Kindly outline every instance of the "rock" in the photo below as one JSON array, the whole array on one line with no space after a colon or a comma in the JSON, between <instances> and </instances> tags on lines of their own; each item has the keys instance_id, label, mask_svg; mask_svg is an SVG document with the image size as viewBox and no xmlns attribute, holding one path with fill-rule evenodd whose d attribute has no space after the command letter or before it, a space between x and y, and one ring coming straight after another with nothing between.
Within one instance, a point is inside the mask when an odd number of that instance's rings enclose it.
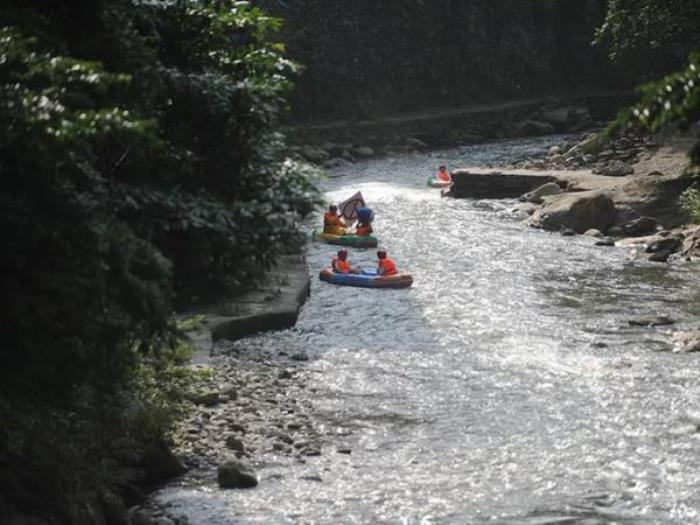
<instances>
[{"instance_id":1,"label":"rock","mask_svg":"<svg viewBox=\"0 0 700 525\"><path fill-rule=\"evenodd\" d=\"M668 260L672 253L671 251L667 250L664 250L653 253L648 259L649 261L654 262L659 262L664 263Z\"/></svg>"},{"instance_id":2,"label":"rock","mask_svg":"<svg viewBox=\"0 0 700 525\"><path fill-rule=\"evenodd\" d=\"M567 193L547 197L544 204L534 212L528 223L532 226L552 231L556 231L562 228L569 228L578 233L582 233L592 228L604 231L612 224L615 213L615 207L611 198L606 193L591 191Z\"/></svg>"},{"instance_id":3,"label":"rock","mask_svg":"<svg viewBox=\"0 0 700 525\"><path fill-rule=\"evenodd\" d=\"M558 184L553 182L548 182L527 193L522 196L520 200L537 204L541 204L543 201L543 197L551 195L556 195L562 193L562 190Z\"/></svg>"},{"instance_id":4,"label":"rock","mask_svg":"<svg viewBox=\"0 0 700 525\"><path fill-rule=\"evenodd\" d=\"M566 127L568 132L577 132L591 127L593 123L589 110L583 107L574 107L568 109L567 114Z\"/></svg>"},{"instance_id":5,"label":"rock","mask_svg":"<svg viewBox=\"0 0 700 525\"><path fill-rule=\"evenodd\" d=\"M672 341L674 345L674 351L681 352L700 352L700 330L694 330L692 331L675 333L672 337Z\"/></svg>"},{"instance_id":6,"label":"rock","mask_svg":"<svg viewBox=\"0 0 700 525\"><path fill-rule=\"evenodd\" d=\"M685 257L700 257L700 226L695 226L687 229L683 232L684 238L682 246L680 250L681 254Z\"/></svg>"},{"instance_id":7,"label":"rock","mask_svg":"<svg viewBox=\"0 0 700 525\"><path fill-rule=\"evenodd\" d=\"M621 226L614 226L612 227L611 227L607 230L607 234L613 236L621 236L625 233Z\"/></svg>"},{"instance_id":8,"label":"rock","mask_svg":"<svg viewBox=\"0 0 700 525\"><path fill-rule=\"evenodd\" d=\"M323 481L321 477L322 476L315 474L317 475L310 475L302 476L298 479L303 480L321 482Z\"/></svg>"},{"instance_id":9,"label":"rock","mask_svg":"<svg viewBox=\"0 0 700 525\"><path fill-rule=\"evenodd\" d=\"M239 489L252 488L258 485L258 481L255 472L247 462L234 458L228 458L217 467L217 478L220 489Z\"/></svg>"},{"instance_id":10,"label":"rock","mask_svg":"<svg viewBox=\"0 0 700 525\"><path fill-rule=\"evenodd\" d=\"M336 157L324 162L321 166L324 169L329 170L347 166L351 164L351 163L344 159L339 157Z\"/></svg>"},{"instance_id":11,"label":"rock","mask_svg":"<svg viewBox=\"0 0 700 525\"><path fill-rule=\"evenodd\" d=\"M143 508L137 508L132 514L131 512L130 521L131 525L153 525L153 516L151 511Z\"/></svg>"},{"instance_id":12,"label":"rock","mask_svg":"<svg viewBox=\"0 0 700 525\"><path fill-rule=\"evenodd\" d=\"M301 362L310 360L309 359L309 357L307 353L302 351L301 352L297 352L293 354L290 358L292 360Z\"/></svg>"},{"instance_id":13,"label":"rock","mask_svg":"<svg viewBox=\"0 0 700 525\"><path fill-rule=\"evenodd\" d=\"M553 134L555 130L554 126L550 123L533 120L527 120L518 124L516 131L518 136L533 136Z\"/></svg>"},{"instance_id":14,"label":"rock","mask_svg":"<svg viewBox=\"0 0 700 525\"><path fill-rule=\"evenodd\" d=\"M159 518L155 520L154 525L175 525L174 521L166 517L159 517Z\"/></svg>"},{"instance_id":15,"label":"rock","mask_svg":"<svg viewBox=\"0 0 700 525\"><path fill-rule=\"evenodd\" d=\"M235 436L231 435L226 437L225 446L230 449L234 450L242 454L245 452L243 442Z\"/></svg>"},{"instance_id":16,"label":"rock","mask_svg":"<svg viewBox=\"0 0 700 525\"><path fill-rule=\"evenodd\" d=\"M146 474L144 481L148 484L153 484L168 480L183 474L186 470L181 460L175 455L164 441L159 440L148 448L145 453L140 462L140 466L145 470Z\"/></svg>"},{"instance_id":17,"label":"rock","mask_svg":"<svg viewBox=\"0 0 700 525\"><path fill-rule=\"evenodd\" d=\"M329 153L321 148L308 145L305 145L300 148L299 152L304 158L310 162L317 164L325 163L330 157Z\"/></svg>"},{"instance_id":18,"label":"rock","mask_svg":"<svg viewBox=\"0 0 700 525\"><path fill-rule=\"evenodd\" d=\"M407 138L405 144L410 148L416 150L424 150L428 148L428 144L421 140L416 138Z\"/></svg>"},{"instance_id":19,"label":"rock","mask_svg":"<svg viewBox=\"0 0 700 525\"><path fill-rule=\"evenodd\" d=\"M278 375L278 379L289 379L292 377L292 373L288 370L284 369L285 370L281 370Z\"/></svg>"},{"instance_id":20,"label":"rock","mask_svg":"<svg viewBox=\"0 0 700 525\"><path fill-rule=\"evenodd\" d=\"M630 175L634 173L634 168L630 165L624 162L617 160L612 160L605 165L601 167L593 169L593 173L594 173L606 176L613 176L618 177Z\"/></svg>"},{"instance_id":21,"label":"rock","mask_svg":"<svg viewBox=\"0 0 700 525\"><path fill-rule=\"evenodd\" d=\"M343 157L344 153L349 151L352 147L351 144L342 144L330 143L326 143L322 146L328 153L330 157Z\"/></svg>"},{"instance_id":22,"label":"rock","mask_svg":"<svg viewBox=\"0 0 700 525\"><path fill-rule=\"evenodd\" d=\"M659 225L655 218L644 216L622 225L622 229L625 234L632 236L639 236L654 233Z\"/></svg>"},{"instance_id":23,"label":"rock","mask_svg":"<svg viewBox=\"0 0 700 525\"><path fill-rule=\"evenodd\" d=\"M217 405L220 401L220 396L218 392L209 391L211 392L202 392L193 394L190 399L195 404L207 407L211 407Z\"/></svg>"},{"instance_id":24,"label":"rock","mask_svg":"<svg viewBox=\"0 0 700 525\"><path fill-rule=\"evenodd\" d=\"M562 150L559 146L555 145L555 146L550 147L548 151L548 156L551 157L557 156L562 154Z\"/></svg>"},{"instance_id":25,"label":"rock","mask_svg":"<svg viewBox=\"0 0 700 525\"><path fill-rule=\"evenodd\" d=\"M367 158L375 156L375 152L371 147L365 146L356 147L351 149L350 152L357 158Z\"/></svg>"},{"instance_id":26,"label":"rock","mask_svg":"<svg viewBox=\"0 0 700 525\"><path fill-rule=\"evenodd\" d=\"M633 319L628 321L629 326L635 326L650 327L668 325L674 324L676 322L674 320L666 316L657 316L653 317Z\"/></svg>"},{"instance_id":27,"label":"rock","mask_svg":"<svg viewBox=\"0 0 700 525\"><path fill-rule=\"evenodd\" d=\"M563 230L562 228L561 235L564 236L572 236L576 235L576 232L573 230L569 228L564 228Z\"/></svg>"},{"instance_id":28,"label":"rock","mask_svg":"<svg viewBox=\"0 0 700 525\"><path fill-rule=\"evenodd\" d=\"M669 254L674 252L681 246L683 241L680 237L674 236L667 237L652 241L647 246L645 250L648 253L656 253L665 251L669 251Z\"/></svg>"},{"instance_id":29,"label":"rock","mask_svg":"<svg viewBox=\"0 0 700 525\"><path fill-rule=\"evenodd\" d=\"M604 237L594 243L595 246L601 246L610 247L615 246L615 240L609 237Z\"/></svg>"},{"instance_id":30,"label":"rock","mask_svg":"<svg viewBox=\"0 0 700 525\"><path fill-rule=\"evenodd\" d=\"M314 456L320 456L321 452L320 448L316 447L311 447L304 449L302 452L303 455L311 457Z\"/></svg>"},{"instance_id":31,"label":"rock","mask_svg":"<svg viewBox=\"0 0 700 525\"><path fill-rule=\"evenodd\" d=\"M115 493L106 490L101 496L101 504L102 510L105 520L108 525L128 525L128 514L123 499Z\"/></svg>"},{"instance_id":32,"label":"rock","mask_svg":"<svg viewBox=\"0 0 700 525\"><path fill-rule=\"evenodd\" d=\"M593 228L592 229L586 230L583 235L598 238L603 238L603 234L600 230Z\"/></svg>"},{"instance_id":33,"label":"rock","mask_svg":"<svg viewBox=\"0 0 700 525\"><path fill-rule=\"evenodd\" d=\"M553 109L547 110L542 112L542 119L556 127L562 131L565 129L567 122L569 109L565 107L561 107Z\"/></svg>"},{"instance_id":34,"label":"rock","mask_svg":"<svg viewBox=\"0 0 700 525\"><path fill-rule=\"evenodd\" d=\"M243 425L236 423L231 423L228 425L230 430L237 431L237 432L246 433L246 429Z\"/></svg>"},{"instance_id":35,"label":"rock","mask_svg":"<svg viewBox=\"0 0 700 525\"><path fill-rule=\"evenodd\" d=\"M350 151L344 150L341 155L340 157L345 160L351 163L356 163L357 159L349 152Z\"/></svg>"},{"instance_id":36,"label":"rock","mask_svg":"<svg viewBox=\"0 0 700 525\"><path fill-rule=\"evenodd\" d=\"M352 452L353 451L349 448L341 447L337 449L337 453L342 454L350 455Z\"/></svg>"}]
</instances>

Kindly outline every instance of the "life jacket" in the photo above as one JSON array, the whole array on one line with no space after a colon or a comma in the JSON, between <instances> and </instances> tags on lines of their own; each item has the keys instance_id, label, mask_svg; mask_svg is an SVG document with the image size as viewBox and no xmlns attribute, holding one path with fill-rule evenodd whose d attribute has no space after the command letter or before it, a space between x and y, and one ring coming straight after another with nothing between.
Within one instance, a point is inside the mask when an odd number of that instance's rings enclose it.
<instances>
[{"instance_id":1,"label":"life jacket","mask_svg":"<svg viewBox=\"0 0 700 525\"><path fill-rule=\"evenodd\" d=\"M345 274L349 273L351 268L347 260L342 260L335 256L332 261L332 266L335 272L339 273L343 273Z\"/></svg>"},{"instance_id":2,"label":"life jacket","mask_svg":"<svg viewBox=\"0 0 700 525\"><path fill-rule=\"evenodd\" d=\"M450 181L450 177L449 172L445 171L446 172L438 171L436 175L436 179L443 181L449 182Z\"/></svg>"},{"instance_id":3,"label":"life jacket","mask_svg":"<svg viewBox=\"0 0 700 525\"><path fill-rule=\"evenodd\" d=\"M373 232L372 228L370 224L358 224L357 228L356 229L356 235L361 236L368 236L372 234Z\"/></svg>"},{"instance_id":4,"label":"life jacket","mask_svg":"<svg viewBox=\"0 0 700 525\"><path fill-rule=\"evenodd\" d=\"M383 270L382 275L386 276L390 275L394 275L398 273L395 264L393 260L387 257L379 260L378 267Z\"/></svg>"},{"instance_id":5,"label":"life jacket","mask_svg":"<svg viewBox=\"0 0 700 525\"><path fill-rule=\"evenodd\" d=\"M326 212L324 215L324 233L335 234L340 234L344 233L343 229L345 225L339 216L334 214L331 212Z\"/></svg>"}]
</instances>

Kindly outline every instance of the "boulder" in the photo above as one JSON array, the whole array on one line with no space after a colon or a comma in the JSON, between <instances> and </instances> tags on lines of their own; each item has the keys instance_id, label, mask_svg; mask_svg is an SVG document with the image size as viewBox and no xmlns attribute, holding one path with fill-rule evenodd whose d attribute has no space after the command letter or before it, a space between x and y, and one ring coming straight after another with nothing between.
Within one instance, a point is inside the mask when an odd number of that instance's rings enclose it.
<instances>
[{"instance_id":1,"label":"boulder","mask_svg":"<svg viewBox=\"0 0 700 525\"><path fill-rule=\"evenodd\" d=\"M240 439L233 435L229 435L226 439L225 444L227 448L234 450L242 455L244 452L244 447L243 443Z\"/></svg>"},{"instance_id":2,"label":"boulder","mask_svg":"<svg viewBox=\"0 0 700 525\"><path fill-rule=\"evenodd\" d=\"M556 108L542 112L542 119L556 128L557 131L565 131L567 126L569 109L565 107Z\"/></svg>"},{"instance_id":3,"label":"boulder","mask_svg":"<svg viewBox=\"0 0 700 525\"><path fill-rule=\"evenodd\" d=\"M636 326L649 327L669 325L676 323L674 320L666 316L654 316L656 317L642 318L632 319L627 322L631 326Z\"/></svg>"},{"instance_id":4,"label":"boulder","mask_svg":"<svg viewBox=\"0 0 700 525\"><path fill-rule=\"evenodd\" d=\"M590 229L585 231L584 235L597 238L603 238L603 234L600 230L593 228Z\"/></svg>"},{"instance_id":5,"label":"boulder","mask_svg":"<svg viewBox=\"0 0 700 525\"><path fill-rule=\"evenodd\" d=\"M159 440L151 445L144 454L139 465L146 471L145 482L151 484L159 483L163 481L168 480L183 474L186 470L181 460L175 455L165 441Z\"/></svg>"},{"instance_id":6,"label":"boulder","mask_svg":"<svg viewBox=\"0 0 700 525\"><path fill-rule=\"evenodd\" d=\"M692 331L675 333L672 337L672 341L674 345L674 351L681 352L700 352L700 330L694 330Z\"/></svg>"},{"instance_id":7,"label":"boulder","mask_svg":"<svg viewBox=\"0 0 700 525\"><path fill-rule=\"evenodd\" d=\"M357 163L357 159L347 150L345 150L341 153L340 157L345 160L351 163Z\"/></svg>"},{"instance_id":8,"label":"boulder","mask_svg":"<svg viewBox=\"0 0 700 525\"><path fill-rule=\"evenodd\" d=\"M553 182L549 182L540 186L532 191L525 194L519 200L536 204L541 204L543 201L543 197L551 195L556 195L562 193L562 190L558 184Z\"/></svg>"},{"instance_id":9,"label":"boulder","mask_svg":"<svg viewBox=\"0 0 700 525\"><path fill-rule=\"evenodd\" d=\"M646 247L645 251L648 253L657 253L666 251L672 253L678 250L681 246L683 241L679 236L669 236L667 237L661 238L650 242Z\"/></svg>"},{"instance_id":10,"label":"boulder","mask_svg":"<svg viewBox=\"0 0 700 525\"><path fill-rule=\"evenodd\" d=\"M533 136L553 134L555 130L554 126L550 123L533 120L527 120L518 124L516 132L518 136Z\"/></svg>"},{"instance_id":11,"label":"boulder","mask_svg":"<svg viewBox=\"0 0 700 525\"><path fill-rule=\"evenodd\" d=\"M534 212L528 223L532 226L553 231L557 231L563 228L569 228L578 233L583 233L588 230L594 228L605 232L613 222L615 214L615 207L611 198L604 193L595 191L582 192L568 193L546 197L543 206Z\"/></svg>"},{"instance_id":12,"label":"boulder","mask_svg":"<svg viewBox=\"0 0 700 525\"><path fill-rule=\"evenodd\" d=\"M684 239L680 251L684 257L700 257L700 226L694 226L684 231Z\"/></svg>"},{"instance_id":13,"label":"boulder","mask_svg":"<svg viewBox=\"0 0 700 525\"><path fill-rule=\"evenodd\" d=\"M408 138L405 143L410 149L419 150L424 150L428 148L428 144L421 140L416 138Z\"/></svg>"},{"instance_id":14,"label":"boulder","mask_svg":"<svg viewBox=\"0 0 700 525\"><path fill-rule=\"evenodd\" d=\"M594 244L595 246L599 246L610 247L615 246L615 240L609 237L603 237L595 242Z\"/></svg>"},{"instance_id":15,"label":"boulder","mask_svg":"<svg viewBox=\"0 0 700 525\"><path fill-rule=\"evenodd\" d=\"M258 481L255 472L247 462L234 458L228 458L217 467L217 478L220 488L225 489L252 488L258 485Z\"/></svg>"},{"instance_id":16,"label":"boulder","mask_svg":"<svg viewBox=\"0 0 700 525\"><path fill-rule=\"evenodd\" d=\"M350 149L350 152L357 158L367 158L375 156L375 151L371 147L365 146L361 146Z\"/></svg>"},{"instance_id":17,"label":"boulder","mask_svg":"<svg viewBox=\"0 0 700 525\"><path fill-rule=\"evenodd\" d=\"M632 236L640 236L655 233L659 224L657 220L651 217L644 216L633 220L623 225L622 224L622 229L625 234Z\"/></svg>"},{"instance_id":18,"label":"boulder","mask_svg":"<svg viewBox=\"0 0 700 525\"><path fill-rule=\"evenodd\" d=\"M321 148L309 145L305 145L299 149L299 153L308 161L316 164L320 164L328 160L331 156L326 151Z\"/></svg>"},{"instance_id":19,"label":"boulder","mask_svg":"<svg viewBox=\"0 0 700 525\"><path fill-rule=\"evenodd\" d=\"M667 262L672 253L670 250L662 250L651 254L648 259L651 262L658 262L663 263Z\"/></svg>"},{"instance_id":20,"label":"boulder","mask_svg":"<svg viewBox=\"0 0 700 525\"><path fill-rule=\"evenodd\" d=\"M562 153L562 151L560 147L556 145L553 146L548 149L548 157L552 157L563 154Z\"/></svg>"},{"instance_id":21,"label":"boulder","mask_svg":"<svg viewBox=\"0 0 700 525\"><path fill-rule=\"evenodd\" d=\"M324 162L321 166L322 168L327 170L334 169L347 166L351 164L351 163L344 159L339 157L336 157L331 159Z\"/></svg>"}]
</instances>

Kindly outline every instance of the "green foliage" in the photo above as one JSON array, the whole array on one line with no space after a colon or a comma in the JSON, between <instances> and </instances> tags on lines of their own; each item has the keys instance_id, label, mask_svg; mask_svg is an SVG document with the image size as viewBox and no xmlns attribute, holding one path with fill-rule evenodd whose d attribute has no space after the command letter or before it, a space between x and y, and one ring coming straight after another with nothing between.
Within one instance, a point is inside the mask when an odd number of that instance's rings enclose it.
<instances>
[{"instance_id":1,"label":"green foliage","mask_svg":"<svg viewBox=\"0 0 700 525\"><path fill-rule=\"evenodd\" d=\"M689 64L685 69L668 75L662 79L650 82L638 88L640 99L638 103L620 113L609 129L609 132L614 132L626 126L637 126L656 132L670 126L686 129L700 118L700 53L693 53L690 57Z\"/></svg>"},{"instance_id":2,"label":"green foliage","mask_svg":"<svg viewBox=\"0 0 700 525\"><path fill-rule=\"evenodd\" d=\"M633 60L637 59L648 63L652 55L663 55L679 61L685 60L690 52L700 49L700 0L609 0L605 21L596 32L595 42L607 48L611 59L615 61Z\"/></svg>"},{"instance_id":3,"label":"green foliage","mask_svg":"<svg viewBox=\"0 0 700 525\"><path fill-rule=\"evenodd\" d=\"M182 366L187 356L172 319L173 302L236 288L255 279L280 254L298 249L302 241L296 222L314 208L320 199L308 167L285 160L277 125L296 66L283 57L283 48L268 38L280 23L242 2L224 1L137 2L122 0L86 2L10 0L0 14L0 225L5 233L0 260L4 278L0 284L0 322L4 328L0 359L0 464L45 471L57 489L45 495L50 506L115 475L115 463L134 461L140 447L169 430L190 377ZM0 508L24 499L15 493L0 495ZM44 494L40 487L29 484L28 493Z\"/></svg>"},{"instance_id":4,"label":"green foliage","mask_svg":"<svg viewBox=\"0 0 700 525\"><path fill-rule=\"evenodd\" d=\"M689 189L681 196L680 201L681 208L694 223L700 223L700 188L694 187Z\"/></svg>"}]
</instances>

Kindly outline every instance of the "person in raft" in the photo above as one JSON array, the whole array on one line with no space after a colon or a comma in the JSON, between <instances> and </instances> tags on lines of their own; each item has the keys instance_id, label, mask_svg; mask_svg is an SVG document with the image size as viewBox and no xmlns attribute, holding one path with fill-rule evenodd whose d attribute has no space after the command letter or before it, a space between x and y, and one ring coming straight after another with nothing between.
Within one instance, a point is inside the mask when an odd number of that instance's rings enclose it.
<instances>
[{"instance_id":1,"label":"person in raft","mask_svg":"<svg viewBox=\"0 0 700 525\"><path fill-rule=\"evenodd\" d=\"M372 210L368 208L364 207L358 210L358 223L356 227L355 235L360 236L371 236L373 232L371 224L374 218L374 214Z\"/></svg>"},{"instance_id":2,"label":"person in raft","mask_svg":"<svg viewBox=\"0 0 700 525\"><path fill-rule=\"evenodd\" d=\"M348 254L346 250L342 249L337 252L337 256L333 258L331 263L333 271L336 273L348 274L352 274L359 273L357 269L352 267L347 260L347 256Z\"/></svg>"},{"instance_id":3,"label":"person in raft","mask_svg":"<svg viewBox=\"0 0 700 525\"><path fill-rule=\"evenodd\" d=\"M337 235L345 235L347 226L339 215L337 205L331 204L328 210L324 215L324 224L323 233Z\"/></svg>"},{"instance_id":4,"label":"person in raft","mask_svg":"<svg viewBox=\"0 0 700 525\"><path fill-rule=\"evenodd\" d=\"M378 262L377 271L378 275L386 276L398 274L395 262L391 259L387 257L386 251L382 249L377 251Z\"/></svg>"},{"instance_id":5,"label":"person in raft","mask_svg":"<svg viewBox=\"0 0 700 525\"><path fill-rule=\"evenodd\" d=\"M441 164L438 171L435 176L436 180L443 182L450 182L451 180L449 172L447 170L446 166L442 165Z\"/></svg>"}]
</instances>

